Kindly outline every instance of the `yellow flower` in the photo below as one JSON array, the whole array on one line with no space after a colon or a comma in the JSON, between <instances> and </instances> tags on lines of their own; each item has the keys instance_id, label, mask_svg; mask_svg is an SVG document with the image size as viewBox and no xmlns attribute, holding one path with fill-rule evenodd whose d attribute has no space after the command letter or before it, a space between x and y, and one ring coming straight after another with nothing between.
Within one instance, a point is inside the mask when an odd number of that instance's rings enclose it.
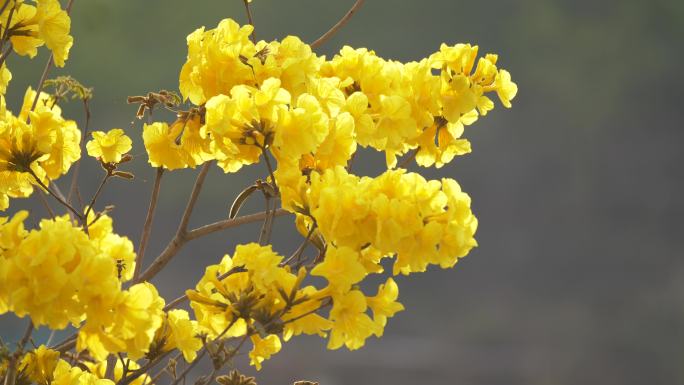
<instances>
[{"instance_id":1,"label":"yellow flower","mask_svg":"<svg viewBox=\"0 0 684 385\"><path fill-rule=\"evenodd\" d=\"M495 81L495 85L497 93L502 103L505 107L510 108L511 106L510 100L514 98L517 93L518 89L517 85L511 81L511 77L509 72L505 70L500 70L497 74Z\"/></svg>"},{"instance_id":2,"label":"yellow flower","mask_svg":"<svg viewBox=\"0 0 684 385\"><path fill-rule=\"evenodd\" d=\"M254 56L248 58L248 64L253 67L257 83L262 84L267 78L278 78L281 82L283 87L291 93L295 99L307 91L309 84L316 77L324 58L320 57L313 53L309 45L301 41L297 36L287 36L280 42L276 41L268 42L261 41L256 44Z\"/></svg>"},{"instance_id":3,"label":"yellow flower","mask_svg":"<svg viewBox=\"0 0 684 385\"><path fill-rule=\"evenodd\" d=\"M10 197L27 197L33 192L32 183L37 183L29 172L33 172L44 184L67 173L71 165L80 158L80 133L74 121L65 120L61 115L61 110L47 94L42 93L34 112L28 112L36 94L30 87L25 95L23 105L18 117L6 110L4 98L0 98L0 209L6 208ZM31 119L30 124L25 123L29 115Z\"/></svg>"},{"instance_id":4,"label":"yellow flower","mask_svg":"<svg viewBox=\"0 0 684 385\"><path fill-rule=\"evenodd\" d=\"M41 385L47 385L51 384L54 378L53 376L60 356L60 352L49 349L43 344L36 349L23 357L19 365L19 369L25 373L31 380Z\"/></svg>"},{"instance_id":5,"label":"yellow flower","mask_svg":"<svg viewBox=\"0 0 684 385\"><path fill-rule=\"evenodd\" d=\"M72 367L65 361L60 359L57 364L54 374L54 379L51 384L54 385L114 385L114 382L108 379L101 379L96 375L82 370L78 367Z\"/></svg>"},{"instance_id":6,"label":"yellow flower","mask_svg":"<svg viewBox=\"0 0 684 385\"><path fill-rule=\"evenodd\" d=\"M170 170L187 167L187 161L186 154L182 149L176 139L182 134L182 126L175 125L170 128L168 124L164 122L155 122L151 124L145 124L143 130L143 141L149 157L149 163L154 167L163 167Z\"/></svg>"},{"instance_id":7,"label":"yellow flower","mask_svg":"<svg viewBox=\"0 0 684 385\"><path fill-rule=\"evenodd\" d=\"M290 102L290 94L280 87L280 80L271 77L263 83L260 89L246 86L237 86L232 89L230 96L224 95L218 95L210 99L206 104L206 125L203 129L203 134L211 137L211 147L220 167L226 172L235 172L243 166L258 162L264 148L269 147L279 127L281 116L285 115L287 106Z\"/></svg>"},{"instance_id":8,"label":"yellow flower","mask_svg":"<svg viewBox=\"0 0 684 385\"><path fill-rule=\"evenodd\" d=\"M322 337L327 337L326 331L332 327L332 322L314 312L316 309L321 308L322 300L316 298L321 294L312 286L308 286L302 289L302 294L312 299L294 306L287 315L282 318L285 323L283 334L283 340L287 341L293 337L302 334L312 335L316 334Z\"/></svg>"},{"instance_id":9,"label":"yellow flower","mask_svg":"<svg viewBox=\"0 0 684 385\"><path fill-rule=\"evenodd\" d=\"M93 139L88 142L86 146L89 155L96 158L100 158L104 163L116 163L120 162L124 154L131 150L132 146L132 141L125 133L122 129L117 128L109 131L108 132L96 131L92 133Z\"/></svg>"},{"instance_id":10,"label":"yellow flower","mask_svg":"<svg viewBox=\"0 0 684 385\"><path fill-rule=\"evenodd\" d=\"M257 370L261 370L262 366L262 362L270 358L274 354L280 351L282 346L279 337L276 335L272 334L263 339L258 335L250 336L253 343L253 349L249 352L250 361L250 365L255 366Z\"/></svg>"},{"instance_id":11,"label":"yellow flower","mask_svg":"<svg viewBox=\"0 0 684 385\"><path fill-rule=\"evenodd\" d=\"M340 291L348 291L352 285L360 281L365 277L367 273L364 267L359 261L359 253L347 247L342 247L338 248L330 245L327 250L324 261L311 270L311 275L322 276L326 278L331 286Z\"/></svg>"},{"instance_id":12,"label":"yellow flower","mask_svg":"<svg viewBox=\"0 0 684 385\"><path fill-rule=\"evenodd\" d=\"M333 323L328 344L328 349L334 350L344 345L350 350L355 350L363 346L367 338L379 332L379 328L366 313L367 305L365 296L359 290L354 290L344 293L333 295L333 307L330 313L330 319Z\"/></svg>"},{"instance_id":13,"label":"yellow flower","mask_svg":"<svg viewBox=\"0 0 684 385\"><path fill-rule=\"evenodd\" d=\"M368 306L372 309L374 321L380 328L380 333L375 335L382 337L382 332L387 322L387 318L394 316L398 312L404 310L404 306L400 303L396 301L398 297L398 286L392 278L388 278L385 284L379 286L377 295L373 297L367 297Z\"/></svg>"},{"instance_id":14,"label":"yellow flower","mask_svg":"<svg viewBox=\"0 0 684 385\"><path fill-rule=\"evenodd\" d=\"M58 0L36 0L36 6L31 5L24 2L17 2L14 9L8 7L1 16L2 20L7 20L9 12L13 12L9 35L14 51L21 55L29 55L32 59L37 53L37 48L44 44L52 51L55 65L59 67L63 67L73 44L73 38L70 34L71 20L66 11L62 9Z\"/></svg>"},{"instance_id":15,"label":"yellow flower","mask_svg":"<svg viewBox=\"0 0 684 385\"><path fill-rule=\"evenodd\" d=\"M38 26L39 37L43 40L48 48L52 51L54 59L55 65L59 67L63 67L68 56L70 49L73 44L73 37L69 35L70 31L71 21L66 11L62 10L58 0L37 0L37 11L35 16Z\"/></svg>"},{"instance_id":16,"label":"yellow flower","mask_svg":"<svg viewBox=\"0 0 684 385\"><path fill-rule=\"evenodd\" d=\"M313 152L324 140L328 134L329 126L328 116L323 111L317 99L311 95L307 94L302 94L297 100L294 107L286 112L283 110L277 125L273 142L274 151L277 159L288 158L298 159L304 154Z\"/></svg>"},{"instance_id":17,"label":"yellow flower","mask_svg":"<svg viewBox=\"0 0 684 385\"><path fill-rule=\"evenodd\" d=\"M180 75L180 90L184 98L189 100L196 105L205 104L211 97L221 94L228 94L234 86L242 84L253 84L254 73L244 60L256 54L254 44L248 39L253 30L253 26L249 25L241 26L231 19L223 19L215 29L205 31L204 27L196 30L187 37L188 52L187 61L183 66Z\"/></svg>"},{"instance_id":18,"label":"yellow flower","mask_svg":"<svg viewBox=\"0 0 684 385\"><path fill-rule=\"evenodd\" d=\"M18 54L22 56L28 56L32 58L37 55L37 48L45 43L38 37L38 27L35 16L37 10L35 6L22 2L15 6L14 10L8 6L0 17L3 20L8 20L9 12L15 12L9 25L10 29L15 29L16 32L10 35L10 40L13 50ZM3 27L3 34L5 31Z\"/></svg>"},{"instance_id":19,"label":"yellow flower","mask_svg":"<svg viewBox=\"0 0 684 385\"><path fill-rule=\"evenodd\" d=\"M103 361L96 362L84 361L83 363L89 370L94 375L101 379L105 379L107 371L107 360L101 360ZM120 360L116 360L115 368L113 372L114 376L114 381L119 381L123 377L124 369L124 363ZM131 385L145 385L151 383L150 375L144 374L131 382ZM136 362L126 358L126 365L129 372L139 369L140 365Z\"/></svg>"},{"instance_id":20,"label":"yellow flower","mask_svg":"<svg viewBox=\"0 0 684 385\"><path fill-rule=\"evenodd\" d=\"M197 321L191 321L186 310L175 309L168 312L167 317L168 333L167 342L164 350L168 350L174 348L180 350L185 358L186 362L192 362L197 355L197 351L203 347L202 341L197 337L198 333Z\"/></svg>"},{"instance_id":21,"label":"yellow flower","mask_svg":"<svg viewBox=\"0 0 684 385\"><path fill-rule=\"evenodd\" d=\"M0 68L0 95L4 95L6 93L8 85L12 78L12 75L4 62Z\"/></svg>"}]
</instances>

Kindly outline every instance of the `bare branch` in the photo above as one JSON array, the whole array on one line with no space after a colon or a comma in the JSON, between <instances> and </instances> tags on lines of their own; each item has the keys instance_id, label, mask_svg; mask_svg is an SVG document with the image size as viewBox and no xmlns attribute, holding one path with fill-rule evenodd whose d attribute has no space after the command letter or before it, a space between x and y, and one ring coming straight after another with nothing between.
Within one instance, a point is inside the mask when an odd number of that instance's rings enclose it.
<instances>
[{"instance_id":1,"label":"bare branch","mask_svg":"<svg viewBox=\"0 0 684 385\"><path fill-rule=\"evenodd\" d=\"M176 233L174 237L164 250L141 275L133 280L133 283L148 281L154 277L157 273L163 269L188 240L187 237L187 228L191 215L200 193L207 174L211 166L215 163L211 161L205 163L199 173L179 225Z\"/></svg>"},{"instance_id":2,"label":"bare branch","mask_svg":"<svg viewBox=\"0 0 684 385\"><path fill-rule=\"evenodd\" d=\"M364 3L364 0L356 0L356 1L351 8L333 27L312 43L310 45L313 50L324 43L337 33L352 17Z\"/></svg>"},{"instance_id":3,"label":"bare branch","mask_svg":"<svg viewBox=\"0 0 684 385\"><path fill-rule=\"evenodd\" d=\"M134 278L137 278L141 271L144 256L151 232L161 184L161 179L165 170L161 167L158 167L156 175L154 185L145 222L143 229L136 259L136 264L134 272Z\"/></svg>"}]
</instances>

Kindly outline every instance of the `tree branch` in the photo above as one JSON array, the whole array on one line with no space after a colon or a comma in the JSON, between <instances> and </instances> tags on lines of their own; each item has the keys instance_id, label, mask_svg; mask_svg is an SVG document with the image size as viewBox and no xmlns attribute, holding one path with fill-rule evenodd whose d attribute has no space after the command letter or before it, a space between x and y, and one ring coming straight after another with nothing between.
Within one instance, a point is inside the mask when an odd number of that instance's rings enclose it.
<instances>
[{"instance_id":1,"label":"tree branch","mask_svg":"<svg viewBox=\"0 0 684 385\"><path fill-rule=\"evenodd\" d=\"M138 277L141 271L142 264L148 241L151 233L154 216L160 191L161 181L164 171L163 167L158 167L156 175L154 185L146 218L143 229L136 259L136 264L134 272L134 279Z\"/></svg>"},{"instance_id":2,"label":"tree branch","mask_svg":"<svg viewBox=\"0 0 684 385\"><path fill-rule=\"evenodd\" d=\"M191 216L210 167L215 163L212 160L204 164L198 175L189 199L175 235L166 248L139 277L133 280L133 283L148 281L161 271L172 258L188 240L187 237L187 227Z\"/></svg>"},{"instance_id":3,"label":"tree branch","mask_svg":"<svg viewBox=\"0 0 684 385\"><path fill-rule=\"evenodd\" d=\"M320 37L312 43L310 45L312 49L316 48L324 43L337 33L352 17L364 3L364 0L356 0L356 1L347 13L332 27L325 33Z\"/></svg>"}]
</instances>

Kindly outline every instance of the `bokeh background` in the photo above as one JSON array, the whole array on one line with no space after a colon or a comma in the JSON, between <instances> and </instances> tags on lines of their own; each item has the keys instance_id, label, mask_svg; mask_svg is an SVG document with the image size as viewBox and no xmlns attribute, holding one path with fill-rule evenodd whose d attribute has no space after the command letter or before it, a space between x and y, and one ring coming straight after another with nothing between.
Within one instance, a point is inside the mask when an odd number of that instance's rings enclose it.
<instances>
[{"instance_id":1,"label":"bokeh background","mask_svg":"<svg viewBox=\"0 0 684 385\"><path fill-rule=\"evenodd\" d=\"M390 321L382 340L370 339L361 351L326 351L323 339L302 337L291 342L258 373L259 384L290 384L297 379L313 379L325 384L605 384L684 384L684 151L683 103L684 2L677 0L529 0L473 1L431 0L411 1L369 0L351 22L317 52L331 56L344 45L372 48L383 57L406 61L421 59L439 48L440 43L469 42L480 45L481 52L500 53L500 65L511 72L520 89L512 110L498 108L467 131L475 151L438 171L430 170L425 175L455 177L473 197L473 208L480 220L478 247L452 270L432 269L426 274L397 278L406 310ZM113 214L118 232L138 241L155 171L147 166L134 107L126 104L126 97L161 89L178 89L178 73L186 55L185 36L199 26L213 27L225 16L245 23L244 9L240 0L76 0L73 11L74 47L67 67L52 74L70 74L95 89L92 128L105 130L120 126L139 141L134 149L136 183L114 182L99 203L118 205ZM258 38L279 39L291 33L311 42L344 14L353 1L257 0L252 4ZM224 232L190 244L155 281L168 301L198 281L206 264L214 263L238 243L255 240L259 225ZM232 176L213 169L191 224L199 225L224 218L234 195L266 171L259 165ZM160 205L147 262L155 256L172 236L197 170L186 170L165 175ZM16 109L26 86L36 84L47 55L32 60L14 57L8 61L14 76L8 96L8 105ZM275 238L277 250L288 256L301 240L284 218L278 219ZM0 317L0 337L15 342L26 321L6 315ZM383 169L382 155L365 153L357 172L375 176ZM101 175L96 164L90 161L81 179L85 196L93 192ZM44 214L36 200L14 201L11 211L29 206ZM67 115L82 122L82 112L77 105L65 107ZM244 212L261 210L263 203L254 198ZM246 368L243 356L235 364ZM42 329L36 339L47 338Z\"/></svg>"}]
</instances>

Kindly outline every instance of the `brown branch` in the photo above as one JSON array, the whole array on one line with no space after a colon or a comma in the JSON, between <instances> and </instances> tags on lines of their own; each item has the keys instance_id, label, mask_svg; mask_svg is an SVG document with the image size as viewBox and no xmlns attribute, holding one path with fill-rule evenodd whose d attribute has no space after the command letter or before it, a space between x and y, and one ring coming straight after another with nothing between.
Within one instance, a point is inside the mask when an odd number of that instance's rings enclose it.
<instances>
[{"instance_id":1,"label":"brown branch","mask_svg":"<svg viewBox=\"0 0 684 385\"><path fill-rule=\"evenodd\" d=\"M11 358L9 364L5 378L4 385L13 385L16 383L17 375L17 369L16 367L20 357L23 353L24 348L26 344L30 339L34 329L33 323L29 318L29 323L23 336L21 340L19 341L17 349Z\"/></svg>"},{"instance_id":2,"label":"brown branch","mask_svg":"<svg viewBox=\"0 0 684 385\"><path fill-rule=\"evenodd\" d=\"M259 213L221 221L198 228L187 232L180 237L176 236L167 246L148 268L137 279L133 280L133 283L148 281L158 273L182 248L188 242L209 234L226 229L236 227L241 225L261 221L269 214L266 212ZM284 215L289 212L279 208L275 213L276 216Z\"/></svg>"},{"instance_id":3,"label":"brown branch","mask_svg":"<svg viewBox=\"0 0 684 385\"><path fill-rule=\"evenodd\" d=\"M261 230L259 236L258 243L263 246L269 243L270 235L270 228L272 225L272 218L273 214L272 214L275 210L275 201L274 204L273 211L271 208L271 198L265 193L266 212L267 214L262 225Z\"/></svg>"},{"instance_id":4,"label":"brown branch","mask_svg":"<svg viewBox=\"0 0 684 385\"><path fill-rule=\"evenodd\" d=\"M243 0L245 7L248 20L248 23L254 27L253 17L250 9L249 2L248 0ZM250 37L253 43L256 43L256 36L254 30L253 31Z\"/></svg>"},{"instance_id":5,"label":"brown branch","mask_svg":"<svg viewBox=\"0 0 684 385\"><path fill-rule=\"evenodd\" d=\"M357 0L350 9L338 22L319 38L309 45L314 49L323 44L333 36L347 23L363 4L365 0Z\"/></svg>"},{"instance_id":6,"label":"brown branch","mask_svg":"<svg viewBox=\"0 0 684 385\"><path fill-rule=\"evenodd\" d=\"M211 166L215 162L211 161L205 163L199 173L182 217L175 235L166 248L139 277L133 280L133 283L148 281L161 271L182 246L187 242L187 230L188 224L208 172Z\"/></svg>"},{"instance_id":7,"label":"brown branch","mask_svg":"<svg viewBox=\"0 0 684 385\"><path fill-rule=\"evenodd\" d=\"M203 350L198 354L198 355L185 369L173 382L171 385L178 385L187 375L201 360L207 352L206 347L201 349Z\"/></svg>"},{"instance_id":8,"label":"brown branch","mask_svg":"<svg viewBox=\"0 0 684 385\"><path fill-rule=\"evenodd\" d=\"M83 103L85 111L85 120L83 132L80 145L81 151L81 158L83 155L86 151L85 145L89 129L89 124L91 116L88 99L84 99ZM67 197L66 201L71 203L74 195L77 195L78 185L78 181L80 170L81 159L77 160L74 166L70 188Z\"/></svg>"},{"instance_id":9,"label":"brown branch","mask_svg":"<svg viewBox=\"0 0 684 385\"><path fill-rule=\"evenodd\" d=\"M86 233L88 233L88 216L93 209L93 205L94 206L101 193L103 188L109 179L113 174L108 170L105 176L102 180L91 200L86 210L84 215L83 226Z\"/></svg>"},{"instance_id":10,"label":"brown branch","mask_svg":"<svg viewBox=\"0 0 684 385\"><path fill-rule=\"evenodd\" d=\"M78 332L77 332L67 338L63 341L56 345L53 349L54 350L61 352L59 353L64 353L74 348L76 345L77 340Z\"/></svg>"},{"instance_id":11,"label":"brown branch","mask_svg":"<svg viewBox=\"0 0 684 385\"><path fill-rule=\"evenodd\" d=\"M42 188L46 191L61 204L71 211L74 215L82 221L84 220L82 215L74 207L67 203L62 194L59 194L52 190L40 180L40 178L36 175L34 171L29 168L27 172L31 175L41 188Z\"/></svg>"},{"instance_id":12,"label":"brown branch","mask_svg":"<svg viewBox=\"0 0 684 385\"><path fill-rule=\"evenodd\" d=\"M188 232L187 236L187 240L192 240L222 230L239 226L250 223L261 221L268 215L268 212L264 212L238 217L237 218L224 220L200 227ZM282 208L274 210L274 217L282 216L290 213Z\"/></svg>"},{"instance_id":13,"label":"brown branch","mask_svg":"<svg viewBox=\"0 0 684 385\"><path fill-rule=\"evenodd\" d=\"M403 159L397 167L398 168L405 168L416 158L417 154L420 149L420 147L419 147L412 150L411 151L407 157Z\"/></svg>"},{"instance_id":14,"label":"brown branch","mask_svg":"<svg viewBox=\"0 0 684 385\"><path fill-rule=\"evenodd\" d=\"M47 199L42 191L38 191L38 197L52 219L53 219L57 216L53 210L49 204L48 200Z\"/></svg>"},{"instance_id":15,"label":"brown branch","mask_svg":"<svg viewBox=\"0 0 684 385\"><path fill-rule=\"evenodd\" d=\"M304 240L296 250L293 254L284 261L279 264L283 267L296 258L298 263L303 252L308 244L317 226L314 223L311 227L306 236Z\"/></svg>"},{"instance_id":16,"label":"brown branch","mask_svg":"<svg viewBox=\"0 0 684 385\"><path fill-rule=\"evenodd\" d=\"M136 259L136 263L134 273L134 279L138 277L141 271L144 256L149 238L151 233L154 216L160 191L161 181L164 171L163 167L158 167L153 189L148 210L143 229Z\"/></svg>"},{"instance_id":17,"label":"brown branch","mask_svg":"<svg viewBox=\"0 0 684 385\"><path fill-rule=\"evenodd\" d=\"M127 376L125 376L116 383L116 385L127 385L146 373L155 366L159 363L173 351L173 349L168 351L161 354L155 358L149 361L144 365L132 372Z\"/></svg>"}]
</instances>

